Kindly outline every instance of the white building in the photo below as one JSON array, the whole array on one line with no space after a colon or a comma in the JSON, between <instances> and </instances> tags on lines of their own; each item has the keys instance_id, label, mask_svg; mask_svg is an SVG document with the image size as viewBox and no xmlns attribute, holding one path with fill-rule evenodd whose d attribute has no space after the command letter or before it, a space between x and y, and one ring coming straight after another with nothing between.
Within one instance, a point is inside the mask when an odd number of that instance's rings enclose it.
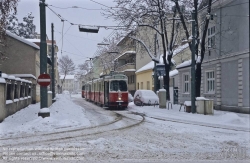
<instances>
[{"instance_id":1,"label":"white building","mask_svg":"<svg viewBox=\"0 0 250 163\"><path fill-rule=\"evenodd\" d=\"M60 75L60 82L62 85L62 91L67 90L70 92L70 93L76 91L74 90L75 88L75 75L67 75L65 76L65 80L63 84L62 84L64 77L64 75Z\"/></svg>"}]
</instances>

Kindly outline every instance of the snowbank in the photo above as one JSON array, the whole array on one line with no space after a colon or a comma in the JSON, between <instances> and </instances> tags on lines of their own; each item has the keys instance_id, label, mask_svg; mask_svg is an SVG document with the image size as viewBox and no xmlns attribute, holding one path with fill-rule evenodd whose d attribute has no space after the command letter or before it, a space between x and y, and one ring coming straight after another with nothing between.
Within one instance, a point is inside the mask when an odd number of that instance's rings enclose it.
<instances>
[{"instance_id":1,"label":"snowbank","mask_svg":"<svg viewBox=\"0 0 250 163\"><path fill-rule=\"evenodd\" d=\"M224 111L222 111L214 110L214 115L193 114L189 113L183 112L183 110L179 111L180 107L180 105L173 105L173 109L161 109L157 107L151 106L142 106L144 107L134 105L134 103L130 102L128 108L129 111L142 113L149 117L155 117L163 119L167 119L185 121L194 123L199 124L203 123L205 124L209 124L217 127L218 125L222 126L238 128L244 128L245 130L249 130L250 124L249 114L243 114ZM190 102L191 105L191 101L187 102L187 106ZM168 106L167 103L166 106Z\"/></svg>"},{"instance_id":2,"label":"snowbank","mask_svg":"<svg viewBox=\"0 0 250 163\"><path fill-rule=\"evenodd\" d=\"M12 135L27 134L39 132L48 133L50 132L63 130L65 128L70 128L86 126L90 126L90 121L86 117L85 113L85 109L73 103L70 98L66 95L57 95L57 100L49 109L50 113L50 117L43 118L38 116L38 112L42 110L40 107L40 103L34 104L29 106L6 118L0 125L0 136L2 137Z\"/></svg>"}]
</instances>

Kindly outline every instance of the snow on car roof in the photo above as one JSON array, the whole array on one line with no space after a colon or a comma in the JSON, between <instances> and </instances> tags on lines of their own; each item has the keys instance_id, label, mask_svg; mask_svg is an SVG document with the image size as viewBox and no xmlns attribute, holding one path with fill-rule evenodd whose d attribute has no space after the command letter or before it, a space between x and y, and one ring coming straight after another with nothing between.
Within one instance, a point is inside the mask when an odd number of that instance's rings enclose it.
<instances>
[{"instance_id":1,"label":"snow on car roof","mask_svg":"<svg viewBox=\"0 0 250 163\"><path fill-rule=\"evenodd\" d=\"M145 96L155 96L156 95L153 91L149 90L138 90L136 91L141 92L142 95Z\"/></svg>"}]
</instances>

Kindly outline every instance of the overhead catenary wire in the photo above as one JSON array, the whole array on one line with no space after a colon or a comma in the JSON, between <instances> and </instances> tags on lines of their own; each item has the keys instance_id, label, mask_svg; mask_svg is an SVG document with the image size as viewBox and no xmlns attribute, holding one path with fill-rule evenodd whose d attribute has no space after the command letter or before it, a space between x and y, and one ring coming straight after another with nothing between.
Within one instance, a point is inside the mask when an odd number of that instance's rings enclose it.
<instances>
[{"instance_id":1,"label":"overhead catenary wire","mask_svg":"<svg viewBox=\"0 0 250 163\"><path fill-rule=\"evenodd\" d=\"M104 10L102 9L93 9L85 8L77 6L67 7L59 7L52 5L47 5L49 6L60 9L77 9L90 10Z\"/></svg>"},{"instance_id":2,"label":"overhead catenary wire","mask_svg":"<svg viewBox=\"0 0 250 163\"><path fill-rule=\"evenodd\" d=\"M84 37L78 36L66 33L64 33L64 35L73 36L71 37L76 37L89 40L97 42L101 42L98 40L91 39ZM55 32L62 34L62 32L56 31ZM60 42L62 40L57 41Z\"/></svg>"},{"instance_id":3,"label":"overhead catenary wire","mask_svg":"<svg viewBox=\"0 0 250 163\"><path fill-rule=\"evenodd\" d=\"M112 7L107 6L101 3L97 2L93 0L89 0L91 1L98 4L108 8L111 8L112 10Z\"/></svg>"},{"instance_id":4,"label":"overhead catenary wire","mask_svg":"<svg viewBox=\"0 0 250 163\"><path fill-rule=\"evenodd\" d=\"M63 42L63 38L65 34L66 35L69 30L70 29L72 25L70 25L68 29L67 29L65 33L60 32L63 36L58 42L60 42L62 40Z\"/></svg>"},{"instance_id":5,"label":"overhead catenary wire","mask_svg":"<svg viewBox=\"0 0 250 163\"><path fill-rule=\"evenodd\" d=\"M76 25L80 26L79 25L87 27L95 27L107 29L113 29L113 30L108 37L104 38L107 39L108 39L116 32L114 31L127 27L124 25L125 26L121 26L122 23L124 23L124 21L122 21L116 26L111 26L95 25L86 25L73 23L70 21L66 19L65 19L59 14L49 7L49 6L54 7L56 6L48 5L47 7L63 22L62 33L61 31L62 37L61 36L62 44L61 53L62 55L63 47L63 41L64 35L68 32L66 31L65 33L63 32L64 28L64 23L65 21L71 24L72 27L72 25ZM113 7L110 7L102 4L92 0L90 0L101 5L105 6L105 7L113 9ZM99 49L100 48L98 48L96 53L94 54L97 54ZM77 8L77 6L76 6L72 8ZM71 45L73 46L72 43ZM77 49L76 47L75 49Z\"/></svg>"},{"instance_id":6,"label":"overhead catenary wire","mask_svg":"<svg viewBox=\"0 0 250 163\"><path fill-rule=\"evenodd\" d=\"M80 24L74 23L66 19L65 19L59 14L49 7L47 6L61 21L65 21L71 24L71 25L82 26L88 27L92 27L105 28L103 29L108 28L114 28L123 27L127 27L125 26L118 26L120 25L116 26L112 26L106 25L107 26L101 25L94 25L84 24Z\"/></svg>"}]
</instances>

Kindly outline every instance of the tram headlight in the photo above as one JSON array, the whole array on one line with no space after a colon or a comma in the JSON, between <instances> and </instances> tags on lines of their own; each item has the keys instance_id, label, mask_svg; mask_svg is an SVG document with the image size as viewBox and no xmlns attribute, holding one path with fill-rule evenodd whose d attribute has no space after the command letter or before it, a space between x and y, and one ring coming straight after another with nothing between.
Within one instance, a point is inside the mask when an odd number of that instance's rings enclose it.
<instances>
[{"instance_id":1,"label":"tram headlight","mask_svg":"<svg viewBox=\"0 0 250 163\"><path fill-rule=\"evenodd\" d=\"M121 97L119 97L118 99L120 102L121 98Z\"/></svg>"}]
</instances>

